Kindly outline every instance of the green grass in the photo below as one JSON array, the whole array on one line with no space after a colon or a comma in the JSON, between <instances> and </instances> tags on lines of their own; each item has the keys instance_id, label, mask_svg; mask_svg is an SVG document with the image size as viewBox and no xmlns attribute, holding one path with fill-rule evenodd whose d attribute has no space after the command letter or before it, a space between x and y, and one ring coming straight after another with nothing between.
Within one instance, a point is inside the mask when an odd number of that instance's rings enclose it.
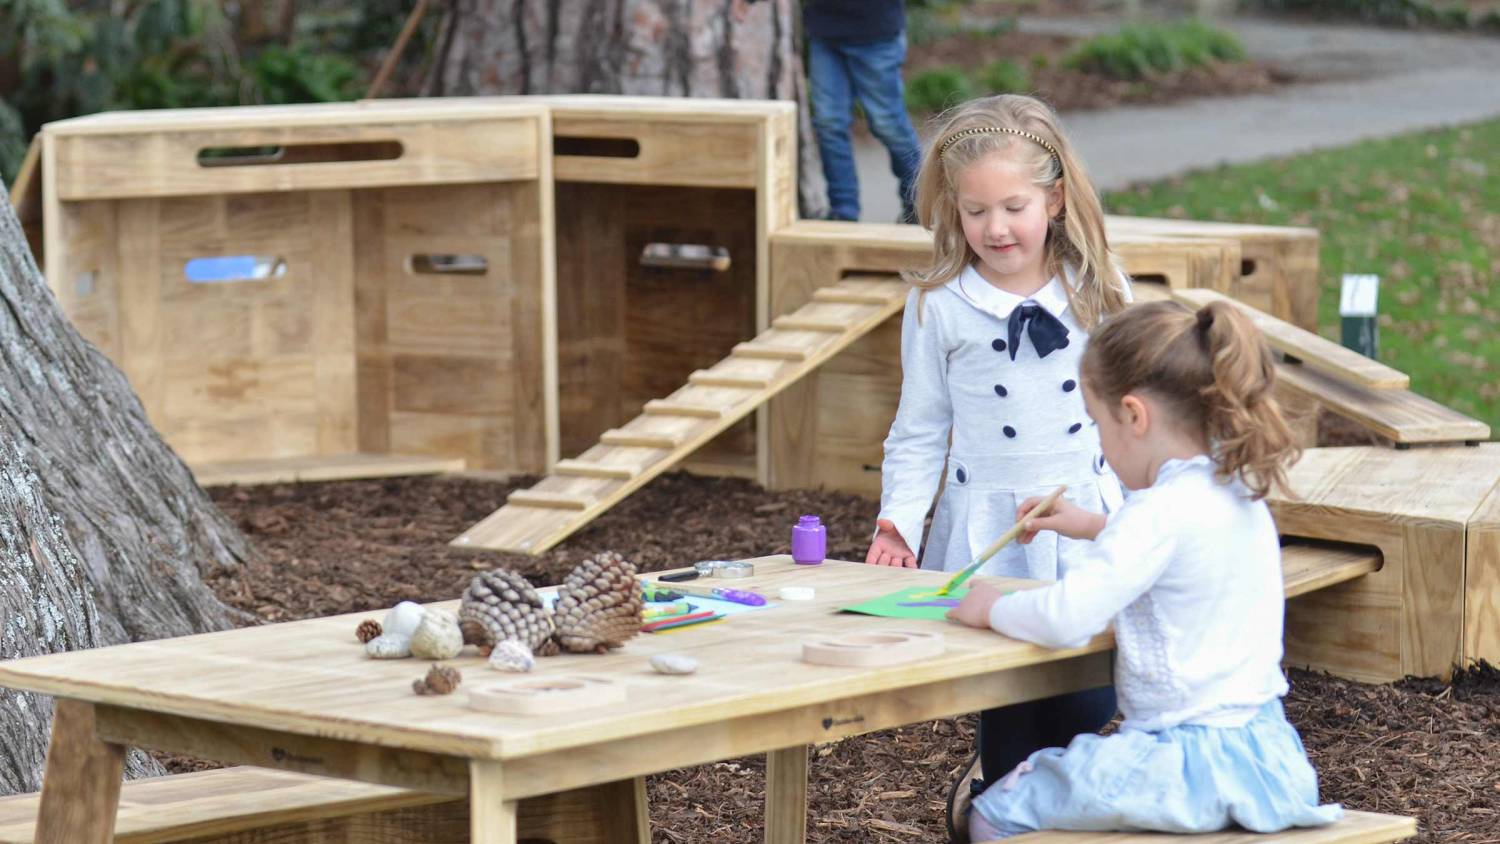
<instances>
[{"instance_id":1,"label":"green grass","mask_svg":"<svg viewBox=\"0 0 1500 844\"><path fill-rule=\"evenodd\" d=\"M1344 273L1373 273L1380 276L1380 360L1411 375L1413 390L1481 420L1500 433L1500 255L1500 161L1492 152L1500 147L1500 119L1468 126L1395 137L1264 163L1220 168L1106 195L1109 213L1314 227L1321 232L1319 323L1321 334L1337 340L1339 328L1338 301L1340 278Z\"/></svg>"}]
</instances>

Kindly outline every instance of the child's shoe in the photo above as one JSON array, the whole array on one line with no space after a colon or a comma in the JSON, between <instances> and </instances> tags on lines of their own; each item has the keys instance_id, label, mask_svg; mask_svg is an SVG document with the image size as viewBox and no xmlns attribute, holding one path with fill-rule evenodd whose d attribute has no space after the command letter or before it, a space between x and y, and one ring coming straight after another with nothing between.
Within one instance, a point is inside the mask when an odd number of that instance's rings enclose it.
<instances>
[{"instance_id":1,"label":"child's shoe","mask_svg":"<svg viewBox=\"0 0 1500 844\"><path fill-rule=\"evenodd\" d=\"M983 791L984 785L980 778L981 768L980 755L977 750L960 776L955 782L948 796L946 821L950 844L969 844L969 812L973 796Z\"/></svg>"}]
</instances>

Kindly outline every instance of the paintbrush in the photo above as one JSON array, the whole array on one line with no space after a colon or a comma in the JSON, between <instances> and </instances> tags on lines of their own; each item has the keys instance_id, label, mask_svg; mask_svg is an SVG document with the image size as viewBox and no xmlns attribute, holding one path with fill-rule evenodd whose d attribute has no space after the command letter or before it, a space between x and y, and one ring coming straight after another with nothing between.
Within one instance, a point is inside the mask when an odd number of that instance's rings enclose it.
<instances>
[{"instance_id":1,"label":"paintbrush","mask_svg":"<svg viewBox=\"0 0 1500 844\"><path fill-rule=\"evenodd\" d=\"M1025 531L1033 519L1049 510L1066 489L1066 486L1059 486L986 549L979 554L971 563L948 581L936 594L940 596L948 595L950 591L962 584L978 570L981 565L992 557L1008 543Z\"/></svg>"}]
</instances>

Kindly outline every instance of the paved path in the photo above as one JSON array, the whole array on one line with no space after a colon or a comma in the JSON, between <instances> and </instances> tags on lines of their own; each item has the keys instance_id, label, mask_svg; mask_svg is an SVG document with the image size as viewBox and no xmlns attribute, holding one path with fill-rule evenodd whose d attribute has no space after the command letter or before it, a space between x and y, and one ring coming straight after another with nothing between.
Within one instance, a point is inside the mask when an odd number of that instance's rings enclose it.
<instances>
[{"instance_id":1,"label":"paved path","mask_svg":"<svg viewBox=\"0 0 1500 844\"><path fill-rule=\"evenodd\" d=\"M1252 58L1274 63L1304 79L1320 80L1288 86L1269 94L1190 100L1164 106L1142 106L1064 113L1064 122L1102 191L1226 163L1239 163L1348 144L1364 139L1480 120L1500 115L1500 38L1244 19L1233 19L1224 24L1238 34ZM883 147L865 135L856 146L865 221L892 222L899 212L894 179ZM1087 17L1079 20L1022 19L1025 30L1083 35L1115 29L1119 21Z\"/></svg>"}]
</instances>

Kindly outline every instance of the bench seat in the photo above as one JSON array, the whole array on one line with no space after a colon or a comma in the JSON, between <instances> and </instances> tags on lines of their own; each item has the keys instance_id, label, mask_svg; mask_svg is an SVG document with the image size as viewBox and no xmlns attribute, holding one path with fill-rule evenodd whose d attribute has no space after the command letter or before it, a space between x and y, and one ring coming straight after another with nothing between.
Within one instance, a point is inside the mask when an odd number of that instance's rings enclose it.
<instances>
[{"instance_id":1,"label":"bench seat","mask_svg":"<svg viewBox=\"0 0 1500 844\"><path fill-rule=\"evenodd\" d=\"M1354 811L1348 811L1340 822L1325 827L1293 830L1271 834L1234 831L1189 835L1165 833L1038 832L1019 835L1004 840L1004 844L1273 844L1387 844L1416 836L1416 820L1409 817Z\"/></svg>"}]
</instances>

